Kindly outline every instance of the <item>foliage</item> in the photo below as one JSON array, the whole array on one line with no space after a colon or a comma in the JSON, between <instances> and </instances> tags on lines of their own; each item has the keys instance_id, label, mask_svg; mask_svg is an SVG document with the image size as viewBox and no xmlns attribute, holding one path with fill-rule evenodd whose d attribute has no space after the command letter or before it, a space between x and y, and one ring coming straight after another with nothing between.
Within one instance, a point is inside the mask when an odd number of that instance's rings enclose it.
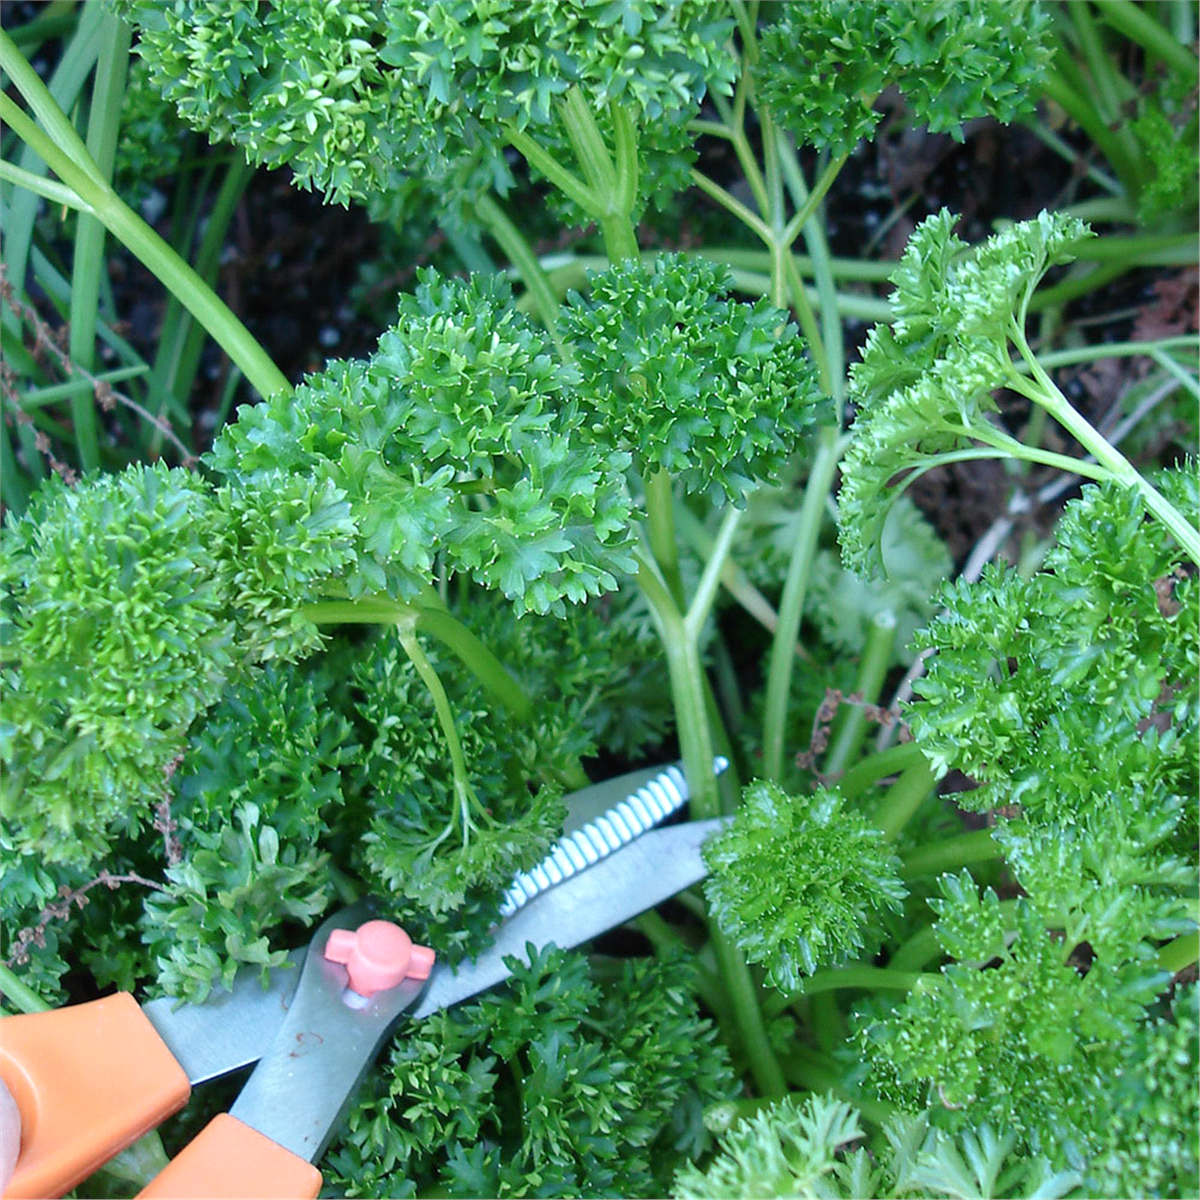
<instances>
[{"instance_id":1,"label":"foliage","mask_svg":"<svg viewBox=\"0 0 1200 1200\"><path fill-rule=\"evenodd\" d=\"M528 964L512 958L513 974L502 991L434 1015L394 1045L388 1060L349 1116L345 1133L326 1158L326 1179L349 1195L412 1195L435 1187L452 1196L543 1194L561 1196L664 1194L677 1164L702 1151L707 1141L701 1118L704 1102L731 1094L732 1072L712 1026L698 1017L683 961L627 960L607 979L582 956L550 947L531 952Z\"/></svg>"},{"instance_id":2,"label":"foliage","mask_svg":"<svg viewBox=\"0 0 1200 1200\"><path fill-rule=\"evenodd\" d=\"M846 455L838 507L840 539L846 565L863 572L882 567L878 546L891 499L916 476L908 473L901 484L892 482L898 474L933 467L982 440L1004 453L1020 447L987 421L996 406L992 393L1015 376L1008 350L1010 339L1022 336L1021 323L1032 293L1047 269L1072 257L1072 247L1089 232L1079 220L1045 212L1035 220L1011 225L965 256L966 244L952 233L955 217L945 208L917 227L893 276L893 323L872 329L861 359L851 370L850 398L856 407L855 439Z\"/></svg>"},{"instance_id":3,"label":"foliage","mask_svg":"<svg viewBox=\"0 0 1200 1200\"><path fill-rule=\"evenodd\" d=\"M733 65L724 43L732 21L698 0L559 3L554 0L443 0L417 8L400 0L360 0L332 7L321 0L239 6L230 14L200 0L168 5L155 0L117 0L116 9L140 29L139 53L182 119L214 139L243 146L252 162L290 166L302 187L319 189L336 202L372 199L382 208L436 206L464 216L474 198L494 187L505 194L515 181L505 154L508 128L533 132L556 150L566 145L559 106L565 91L575 86L599 114L619 103L641 124L652 126L662 155L649 154L642 193L678 190L686 181L689 144L683 128L709 86L728 91Z\"/></svg>"},{"instance_id":4,"label":"foliage","mask_svg":"<svg viewBox=\"0 0 1200 1200\"><path fill-rule=\"evenodd\" d=\"M810 796L790 797L772 782L758 781L748 786L732 825L705 843L704 858L711 873L704 887L713 914L751 961L765 964L767 981L781 990L794 991L821 966L834 965L859 956L871 935L872 919L880 908L898 909L907 892L897 874L898 862L882 844L882 835L853 810L847 810L837 792L821 790Z\"/></svg>"},{"instance_id":5,"label":"foliage","mask_svg":"<svg viewBox=\"0 0 1200 1200\"><path fill-rule=\"evenodd\" d=\"M618 449L632 453L635 467L646 477L658 469L671 471L688 492L706 492L714 501L739 500L751 483L773 479L813 416L818 392L802 343L783 313L762 300L752 306L727 299L730 283L727 273L714 265L676 255L657 256L649 268L625 262L589 277L589 298L572 293L561 327L583 376L589 381L587 419Z\"/></svg>"},{"instance_id":6,"label":"foliage","mask_svg":"<svg viewBox=\"0 0 1200 1200\"><path fill-rule=\"evenodd\" d=\"M678 1173L673 1194L684 1200L733 1200L737 1198L922 1197L1002 1197L1035 1196L1048 1200L1068 1194L1080 1180L1071 1172L1053 1173L1044 1159L1026 1160L1012 1154L1012 1136L998 1136L988 1124L954 1139L929 1127L923 1117L896 1116L886 1123L870 1154L859 1144L866 1136L853 1105L829 1095L811 1094L803 1100L791 1095L738 1122L723 1137L717 1154L703 1171L693 1165Z\"/></svg>"},{"instance_id":7,"label":"foliage","mask_svg":"<svg viewBox=\"0 0 1200 1200\"><path fill-rule=\"evenodd\" d=\"M333 896L326 855L281 846L279 833L272 825L263 823L257 806L249 802L234 810L235 825L218 832L190 830L187 860L166 870L169 892L154 894L147 903L144 936L157 963L159 988L167 995L202 1003L216 981L229 988L239 967L250 964L266 971L283 963L287 950L270 948L266 935L247 937L246 929L273 931L293 921L308 927L328 906Z\"/></svg>"},{"instance_id":8,"label":"foliage","mask_svg":"<svg viewBox=\"0 0 1200 1200\"><path fill-rule=\"evenodd\" d=\"M184 470L136 466L118 476L98 476L76 490L55 481L42 489L25 517L8 525L0 554L6 628L5 719L0 731L6 820L17 822L17 847L36 847L49 862L86 862L107 852L112 829L136 832L165 789L164 766L179 752L191 720L216 699L232 665L232 625L223 595L211 490Z\"/></svg>"},{"instance_id":9,"label":"foliage","mask_svg":"<svg viewBox=\"0 0 1200 1200\"><path fill-rule=\"evenodd\" d=\"M916 121L961 140L963 122L990 114L1006 124L1029 107L1032 92L1050 57L1048 17L1036 4L979 0L863 2L859 0L818 0L800 6L778 5L779 16L763 35L756 81L770 114L801 142L840 155L848 154L862 138L869 136L881 119L874 102L889 86L898 89Z\"/></svg>"},{"instance_id":10,"label":"foliage","mask_svg":"<svg viewBox=\"0 0 1200 1200\"><path fill-rule=\"evenodd\" d=\"M1135 266L1177 261L1187 235L1109 237L1034 301L1038 287L1098 222L1190 203L1180 173L1143 171L1189 117L1191 8L1168 29L1127 0L1050 11L1062 43L1047 73L1047 13L1023 2L765 5L691 0L468 0L256 3L114 0L139 35L126 119L137 174L179 122L396 225L402 261L370 263L381 293L404 287L373 354L331 362L296 385L207 283L249 168L236 157L211 205L203 183L227 152L188 156L165 239L120 198L137 190L111 163L127 33L109 11L63 6L0 39L7 145L0 191L15 232L5 250L5 400L0 615L4 1004L87 1000L109 986L200 1001L238 971L275 971L325 912L368 895L450 968L495 943L500 895L582 812L568 795L636 760L682 757L692 816L724 825L705 849L707 897L684 896L576 955L529 944L507 988L400 1028L321 1169L345 1194L969 1196L1195 1192L1196 856L1199 492L1194 461L1147 475L1066 402L1047 366L1129 353L1122 345L1053 345L1078 326L1068 300ZM847 380L849 314L884 311L874 264L836 257L837 174L884 108L960 138L968 121L1034 113L1040 86L1110 161L1071 176L1081 206L1007 226L968 248L946 210L920 223L893 275L896 293ZM941 586L950 556L902 492L929 467L988 456L1014 459L1012 513L1039 483L1025 463L1095 480L1049 530L1044 507L1023 532L1017 565ZM1169 381L1196 390L1184 285L1170 279L1141 390L1122 398L1133 425ZM152 363L118 337L127 250L171 295ZM865 751L858 712L829 728L838 690L887 701L897 667L917 696ZM207 333L235 368L219 408L187 398ZM1167 83L1140 91L1105 65L1118 28L1138 47L1122 62L1164 62ZM714 203L700 218L647 225L642 213L692 182ZM1000 387L1037 406L1019 440L999 424ZM155 414L170 411L215 440L200 463ZM67 32L51 88L24 54ZM92 319L122 366L93 377ZM1075 131L1038 130L1055 153L1075 154ZM239 376L261 399L227 420ZM840 473L838 566L829 492ZM148 467L124 438L143 422ZM134 371L141 405L111 388ZM1094 70L1096 103L1071 89ZM75 95L101 44L95 84ZM156 463L166 446L194 471Z\"/></svg>"}]
</instances>

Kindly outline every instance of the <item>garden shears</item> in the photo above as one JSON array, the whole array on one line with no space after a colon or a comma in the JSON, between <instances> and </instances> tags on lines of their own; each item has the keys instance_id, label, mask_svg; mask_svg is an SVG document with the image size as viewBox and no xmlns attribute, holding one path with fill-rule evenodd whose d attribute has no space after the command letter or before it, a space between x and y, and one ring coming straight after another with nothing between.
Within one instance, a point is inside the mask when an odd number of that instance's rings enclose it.
<instances>
[{"instance_id":1,"label":"garden shears","mask_svg":"<svg viewBox=\"0 0 1200 1200\"><path fill-rule=\"evenodd\" d=\"M322 923L306 949L290 955L295 969L273 969L264 989L257 968L243 968L229 990L216 990L201 1004L181 1004L169 998L139 1004L128 992L44 1013L8 1017L0 1022L0 1072L20 1111L23 1134L16 1169L3 1193L5 1200L61 1195L188 1102L192 1086L258 1062L228 1113L216 1116L140 1194L145 1197L316 1197L323 1181L316 1166L382 1044L404 1013L416 1021L497 985L511 973L505 958L527 958L545 945L576 947L703 879L702 842L725 822L721 818L651 828L684 804L688 792L680 770L633 772L571 796L565 834L539 866L517 877L504 900L494 942L476 959L453 968L436 962L433 951L414 944L399 926L376 918L369 900L341 910Z\"/></svg>"}]
</instances>

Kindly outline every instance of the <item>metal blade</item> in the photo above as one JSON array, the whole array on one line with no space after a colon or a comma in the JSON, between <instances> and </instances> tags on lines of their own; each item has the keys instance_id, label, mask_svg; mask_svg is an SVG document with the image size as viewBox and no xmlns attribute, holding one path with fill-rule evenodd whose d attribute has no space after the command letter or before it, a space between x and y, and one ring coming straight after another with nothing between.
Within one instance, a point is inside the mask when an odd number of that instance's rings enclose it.
<instances>
[{"instance_id":1,"label":"metal blade","mask_svg":"<svg viewBox=\"0 0 1200 1200\"><path fill-rule=\"evenodd\" d=\"M263 989L260 968L247 967L239 971L230 990L215 987L203 1004L182 1004L174 998L155 999L142 1005L143 1011L194 1086L257 1061L273 1041L283 1023L300 978L299 959L302 952L292 952L285 965L271 970L267 988Z\"/></svg>"},{"instance_id":2,"label":"metal blade","mask_svg":"<svg viewBox=\"0 0 1200 1200\"><path fill-rule=\"evenodd\" d=\"M539 949L550 943L565 948L577 946L649 909L703 878L707 874L699 851L703 841L726 824L727 817L648 831L609 857L534 899L502 924L496 942L472 963L463 964L456 970L436 969L426 994L412 1012L414 1018L424 1017L487 989L507 978L511 971L502 959L513 954L528 962L527 942Z\"/></svg>"},{"instance_id":3,"label":"metal blade","mask_svg":"<svg viewBox=\"0 0 1200 1200\"><path fill-rule=\"evenodd\" d=\"M355 928L374 915L365 903L338 912L321 926L308 948L299 987L274 1044L262 1058L229 1113L302 1158L315 1162L325 1149L360 1082L401 1013L417 1000L427 983L407 980L366 1000L350 995L359 1005L348 1004L346 967L325 959L324 952L330 933L337 928Z\"/></svg>"}]
</instances>

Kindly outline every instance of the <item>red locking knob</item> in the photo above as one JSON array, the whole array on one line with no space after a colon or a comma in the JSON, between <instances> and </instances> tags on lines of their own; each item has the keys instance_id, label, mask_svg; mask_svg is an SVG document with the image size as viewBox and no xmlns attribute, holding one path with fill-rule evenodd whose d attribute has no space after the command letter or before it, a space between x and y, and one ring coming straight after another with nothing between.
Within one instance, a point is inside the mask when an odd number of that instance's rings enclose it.
<instances>
[{"instance_id":1,"label":"red locking knob","mask_svg":"<svg viewBox=\"0 0 1200 1200\"><path fill-rule=\"evenodd\" d=\"M414 945L404 930L394 923L382 920L370 920L355 930L337 929L330 934L324 953L326 960L346 964L350 987L353 991L368 998L377 992L390 989L406 978L423 979L428 978L435 959L435 953L428 947Z\"/></svg>"}]
</instances>

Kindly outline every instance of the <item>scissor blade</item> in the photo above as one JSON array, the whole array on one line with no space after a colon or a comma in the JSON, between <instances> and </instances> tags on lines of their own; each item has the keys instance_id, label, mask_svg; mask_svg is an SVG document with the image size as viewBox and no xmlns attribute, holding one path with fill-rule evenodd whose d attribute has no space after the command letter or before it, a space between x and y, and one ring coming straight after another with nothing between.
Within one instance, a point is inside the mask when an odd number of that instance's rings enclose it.
<instances>
[{"instance_id":1,"label":"scissor blade","mask_svg":"<svg viewBox=\"0 0 1200 1200\"><path fill-rule=\"evenodd\" d=\"M239 971L230 990L215 988L203 1004L182 1004L174 998L151 1000L141 1008L194 1086L257 1061L273 1041L283 1023L301 974L294 953L283 966L271 970L268 985L264 990L259 967L247 967Z\"/></svg>"},{"instance_id":2,"label":"scissor blade","mask_svg":"<svg viewBox=\"0 0 1200 1200\"><path fill-rule=\"evenodd\" d=\"M504 922L493 945L472 963L461 965L456 971L437 969L423 998L410 1014L419 1019L492 987L509 976L510 970L503 960L512 954L528 962L527 943L539 949L551 943L563 948L575 947L655 906L703 878L707 872L699 851L704 840L724 825L727 819L718 818L649 831L612 855L533 900Z\"/></svg>"}]
</instances>

